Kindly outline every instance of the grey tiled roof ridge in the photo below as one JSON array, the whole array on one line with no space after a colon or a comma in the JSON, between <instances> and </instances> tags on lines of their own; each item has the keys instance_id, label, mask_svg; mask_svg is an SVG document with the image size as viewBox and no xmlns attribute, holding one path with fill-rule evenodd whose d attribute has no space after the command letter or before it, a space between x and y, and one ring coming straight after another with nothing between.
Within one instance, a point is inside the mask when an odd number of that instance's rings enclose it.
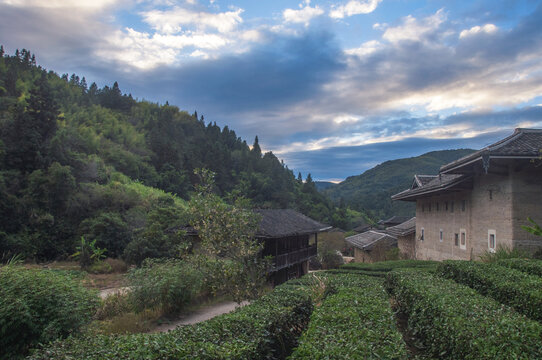
<instances>
[{"instance_id":1,"label":"grey tiled roof ridge","mask_svg":"<svg viewBox=\"0 0 542 360\"><path fill-rule=\"evenodd\" d=\"M473 153L456 160L444 165L440 169L440 173L450 170L470 161L470 160L474 160L486 154L499 149L507 145L513 141L519 139L522 135L532 133L537 133L542 134L542 129L526 128L515 128L514 133L505 138L500 140L477 151ZM541 146L542 149L542 143Z\"/></svg>"}]
</instances>

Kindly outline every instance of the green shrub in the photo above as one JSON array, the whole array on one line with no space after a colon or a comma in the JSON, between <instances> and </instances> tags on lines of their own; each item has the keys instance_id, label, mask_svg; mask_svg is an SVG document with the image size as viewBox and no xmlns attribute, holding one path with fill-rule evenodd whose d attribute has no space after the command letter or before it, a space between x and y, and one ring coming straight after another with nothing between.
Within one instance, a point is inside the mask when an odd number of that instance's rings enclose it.
<instances>
[{"instance_id":1,"label":"green shrub","mask_svg":"<svg viewBox=\"0 0 542 360\"><path fill-rule=\"evenodd\" d=\"M529 255L526 251L516 248L512 248L502 245L498 245L496 251L492 252L486 251L480 257L480 261L487 263L491 263L506 259L523 258L529 257Z\"/></svg>"},{"instance_id":2,"label":"green shrub","mask_svg":"<svg viewBox=\"0 0 542 360\"><path fill-rule=\"evenodd\" d=\"M464 261L446 261L439 265L437 272L440 275L470 287L485 295L514 308L519 312L535 320L542 320L542 278L524 273L520 271L492 264L487 264Z\"/></svg>"},{"instance_id":3,"label":"green shrub","mask_svg":"<svg viewBox=\"0 0 542 360\"><path fill-rule=\"evenodd\" d=\"M95 262L86 269L87 272L94 274L108 274L113 272L113 270L111 266L108 262L102 261L101 260Z\"/></svg>"},{"instance_id":4,"label":"green shrub","mask_svg":"<svg viewBox=\"0 0 542 360\"><path fill-rule=\"evenodd\" d=\"M149 360L158 359L275 359L285 358L297 343L297 339L306 326L313 308L313 304L306 287L287 284L277 287L274 291L258 300L229 314L225 314L195 325L181 327L167 333L153 334L120 335L112 336L100 335L84 338L71 337L63 341L58 341L47 348L37 352L29 358L34 360L43 359L145 359Z\"/></svg>"},{"instance_id":5,"label":"green shrub","mask_svg":"<svg viewBox=\"0 0 542 360\"><path fill-rule=\"evenodd\" d=\"M293 353L290 359L406 359L407 355L406 346L396 327L388 296L382 286L380 279L356 275L335 275L327 277L329 281L338 287L338 292L327 297L321 306L316 309L311 316L308 328L299 341L299 346Z\"/></svg>"},{"instance_id":6,"label":"green shrub","mask_svg":"<svg viewBox=\"0 0 542 360\"><path fill-rule=\"evenodd\" d=\"M80 327L90 322L98 305L99 300L95 293L84 288L68 274L59 271L41 270L29 270L19 266L8 265L0 268L0 358L14 358L25 354L31 347L77 332Z\"/></svg>"},{"instance_id":7,"label":"green shrub","mask_svg":"<svg viewBox=\"0 0 542 360\"><path fill-rule=\"evenodd\" d=\"M516 258L518 259L508 259L500 260L495 263L498 265L503 266L514 269L533 275L542 276L542 260L534 259L522 259Z\"/></svg>"},{"instance_id":8,"label":"green shrub","mask_svg":"<svg viewBox=\"0 0 542 360\"><path fill-rule=\"evenodd\" d=\"M129 295L136 311L142 311L145 309L161 309L167 313L176 313L182 310L200 291L202 287L203 274L197 270L190 264L176 259L157 260L147 259L140 268L133 269L128 275L128 282L131 289Z\"/></svg>"},{"instance_id":9,"label":"green shrub","mask_svg":"<svg viewBox=\"0 0 542 360\"><path fill-rule=\"evenodd\" d=\"M398 270L388 273L385 285L394 297L399 310L408 316L408 324L410 331L422 340L428 354L436 358L443 359L542 359L542 325L525 317L487 297L482 296L474 290L451 280L441 278L429 273L410 270Z\"/></svg>"}]
</instances>

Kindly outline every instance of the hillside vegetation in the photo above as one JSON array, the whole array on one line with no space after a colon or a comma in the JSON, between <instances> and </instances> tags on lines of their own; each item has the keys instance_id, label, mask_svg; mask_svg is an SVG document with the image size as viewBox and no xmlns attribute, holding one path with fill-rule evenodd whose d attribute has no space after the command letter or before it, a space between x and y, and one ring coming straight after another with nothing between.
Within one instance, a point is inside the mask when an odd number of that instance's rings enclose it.
<instances>
[{"instance_id":1,"label":"hillside vegetation","mask_svg":"<svg viewBox=\"0 0 542 360\"><path fill-rule=\"evenodd\" d=\"M335 186L327 188L323 192L336 202L341 203L355 210L368 213L375 219L386 218L395 215L414 216L415 210L412 203L398 201L392 202L390 197L395 194L410 187L415 174L429 175L438 173L440 166L472 153L475 150L465 149L428 152L420 156L409 158L387 161L359 175L349 177Z\"/></svg>"},{"instance_id":2,"label":"hillside vegetation","mask_svg":"<svg viewBox=\"0 0 542 360\"><path fill-rule=\"evenodd\" d=\"M126 254L126 247L138 252L137 258L163 256L175 248L187 249L191 245L175 230L187 224L187 213L185 201L189 199L198 180L194 169L205 168L215 172L215 191L224 198L243 196L251 200L254 207L293 208L322 222L339 225L344 218L326 197L318 192L309 176L305 182L298 178L271 151L262 155L257 136L251 148L227 126L220 128L195 112L191 114L167 103L163 105L133 99L131 95L123 94L117 83L99 88L74 74L60 76L37 65L34 55L27 50L17 51L14 56L7 56L0 46L0 261L17 253L36 259L54 259L71 255L82 235L88 242L96 240L96 247L108 249L106 255L116 257Z\"/></svg>"}]
</instances>

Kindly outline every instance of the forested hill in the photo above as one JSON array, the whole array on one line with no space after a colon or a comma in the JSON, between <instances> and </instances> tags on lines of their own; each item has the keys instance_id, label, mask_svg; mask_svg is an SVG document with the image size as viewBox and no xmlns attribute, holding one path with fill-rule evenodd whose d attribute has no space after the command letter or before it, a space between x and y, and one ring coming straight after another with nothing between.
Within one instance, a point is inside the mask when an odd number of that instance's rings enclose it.
<instances>
[{"instance_id":1,"label":"forested hill","mask_svg":"<svg viewBox=\"0 0 542 360\"><path fill-rule=\"evenodd\" d=\"M460 149L458 150L447 150L430 152L416 157L387 161L359 175L349 177L342 182L323 191L335 201L344 203L348 206L359 211L364 211L369 214L375 219L382 219L395 215L414 216L414 205L408 202L396 201L391 201L390 196L410 187L415 174L425 174L429 175L438 173L440 166L474 152L470 149Z\"/></svg>"},{"instance_id":2,"label":"forested hill","mask_svg":"<svg viewBox=\"0 0 542 360\"><path fill-rule=\"evenodd\" d=\"M230 192L250 198L256 207L294 208L322 222L334 224L341 219L331 202L317 191L312 180L304 182L270 152L262 154L257 137L251 148L227 126L223 128L174 106L134 100L131 95L122 94L117 83L100 88L75 75L58 75L37 65L34 55L26 50L18 51L10 57L0 48L0 255L18 252L37 258L52 258L72 253L80 236L95 239L114 256L120 255L126 245L136 238L143 241L151 236L168 238L166 228L182 222L183 199L188 199L195 183L194 168L206 168L215 172L217 192L226 198Z\"/></svg>"}]
</instances>

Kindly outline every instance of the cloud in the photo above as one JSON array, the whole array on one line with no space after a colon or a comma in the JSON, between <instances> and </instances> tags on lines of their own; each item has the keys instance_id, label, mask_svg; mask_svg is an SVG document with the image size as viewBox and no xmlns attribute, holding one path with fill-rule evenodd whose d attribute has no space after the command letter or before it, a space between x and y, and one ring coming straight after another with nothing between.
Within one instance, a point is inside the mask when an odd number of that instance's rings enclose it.
<instances>
[{"instance_id":1,"label":"cloud","mask_svg":"<svg viewBox=\"0 0 542 360\"><path fill-rule=\"evenodd\" d=\"M474 137L465 138L439 139L418 138L414 137L392 142L373 143L359 146L343 146L333 147L312 151L300 151L278 154L279 158L283 158L290 168L300 172L304 175L311 173L314 180L329 181L343 180L349 176L361 174L384 161L418 156L428 152L446 149L458 149L462 148L479 149L512 133L512 128L493 132L484 133Z\"/></svg>"},{"instance_id":2,"label":"cloud","mask_svg":"<svg viewBox=\"0 0 542 360\"><path fill-rule=\"evenodd\" d=\"M464 38L482 33L489 34L495 33L498 29L495 25L491 24L487 24L483 26L475 26L467 30L464 30L460 32L459 39Z\"/></svg>"},{"instance_id":3,"label":"cloud","mask_svg":"<svg viewBox=\"0 0 542 360\"><path fill-rule=\"evenodd\" d=\"M302 23L308 26L311 20L315 17L322 15L325 12L321 8L317 6L313 7L310 6L310 0L306 0L303 7L303 3L299 5L300 9L299 10L289 9L285 9L283 12L283 18L286 23Z\"/></svg>"},{"instance_id":4,"label":"cloud","mask_svg":"<svg viewBox=\"0 0 542 360\"><path fill-rule=\"evenodd\" d=\"M382 37L392 43L397 43L401 41L421 41L428 35L434 32L446 19L444 12L441 8L433 15L420 20L417 19L410 15L403 18L403 22L401 25L394 27L387 27Z\"/></svg>"},{"instance_id":5,"label":"cloud","mask_svg":"<svg viewBox=\"0 0 542 360\"><path fill-rule=\"evenodd\" d=\"M16 7L55 9L74 9L76 8L80 11L100 11L113 5L119 2L119 0L49 0L45 1L39 0L0 0L0 4L3 4Z\"/></svg>"},{"instance_id":6,"label":"cloud","mask_svg":"<svg viewBox=\"0 0 542 360\"><path fill-rule=\"evenodd\" d=\"M377 7L382 0L370 0L358 1L352 0L347 3L333 8L329 13L329 17L336 19L342 19L342 18L360 14L367 14L373 12Z\"/></svg>"},{"instance_id":7,"label":"cloud","mask_svg":"<svg viewBox=\"0 0 542 360\"><path fill-rule=\"evenodd\" d=\"M371 40L364 43L359 47L345 50L345 53L349 55L355 55L361 58L369 55L372 54L381 48L381 44L379 41L375 40Z\"/></svg>"},{"instance_id":8,"label":"cloud","mask_svg":"<svg viewBox=\"0 0 542 360\"><path fill-rule=\"evenodd\" d=\"M173 34L181 32L184 26L193 26L202 30L209 28L217 30L221 33L228 33L234 31L243 20L241 16L244 10L240 9L232 11L217 13L213 13L201 11L195 11L176 6L173 9L164 11L158 10L152 10L141 13L142 19L155 30L164 34Z\"/></svg>"}]
</instances>

